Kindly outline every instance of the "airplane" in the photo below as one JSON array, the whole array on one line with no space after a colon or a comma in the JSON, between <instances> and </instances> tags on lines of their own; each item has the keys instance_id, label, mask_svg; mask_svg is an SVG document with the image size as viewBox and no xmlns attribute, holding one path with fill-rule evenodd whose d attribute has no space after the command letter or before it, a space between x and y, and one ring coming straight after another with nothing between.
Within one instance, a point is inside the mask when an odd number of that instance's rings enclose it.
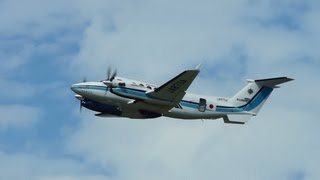
<instances>
[{"instance_id":1,"label":"airplane","mask_svg":"<svg viewBox=\"0 0 320 180\"><path fill-rule=\"evenodd\" d=\"M274 88L278 88L280 84L293 80L287 77L280 77L264 79L247 80L248 84L233 96L229 98L223 97L209 97L201 95L186 93L187 90L200 71L200 64L196 68L183 71L183 72L160 86L154 85L149 83L118 77L116 69L112 74L110 67L107 71L107 79L97 82L87 82L85 79L83 82L71 85L71 90L75 93L75 97L80 101L80 112L83 107L98 113L94 114L99 117L125 117L133 119L144 119L157 118L163 116L185 120L213 120L222 118L224 123L237 124L245 124L251 117L256 116L269 96L272 92Z\"/></svg>"}]
</instances>

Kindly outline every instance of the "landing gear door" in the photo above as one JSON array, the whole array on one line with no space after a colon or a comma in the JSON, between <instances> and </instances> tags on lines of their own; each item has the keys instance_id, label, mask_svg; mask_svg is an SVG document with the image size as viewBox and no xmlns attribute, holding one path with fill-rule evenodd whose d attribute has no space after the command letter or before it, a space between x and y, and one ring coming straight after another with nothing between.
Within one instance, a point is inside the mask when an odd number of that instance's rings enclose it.
<instances>
[{"instance_id":1,"label":"landing gear door","mask_svg":"<svg viewBox=\"0 0 320 180\"><path fill-rule=\"evenodd\" d=\"M206 103L206 99L200 98L199 103L198 111L199 110L201 112L205 112L207 104Z\"/></svg>"}]
</instances>

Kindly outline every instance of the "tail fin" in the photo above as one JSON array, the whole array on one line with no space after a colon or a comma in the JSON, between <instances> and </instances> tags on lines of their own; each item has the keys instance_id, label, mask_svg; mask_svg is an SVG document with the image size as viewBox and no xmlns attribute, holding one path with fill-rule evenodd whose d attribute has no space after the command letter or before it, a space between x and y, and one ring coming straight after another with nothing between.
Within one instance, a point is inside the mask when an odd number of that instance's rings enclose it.
<instances>
[{"instance_id":1,"label":"tail fin","mask_svg":"<svg viewBox=\"0 0 320 180\"><path fill-rule=\"evenodd\" d=\"M257 115L263 105L273 90L275 88L279 88L279 86L278 85L289 81L294 80L293 79L285 77L279 77L275 78L264 79L252 80L247 80L248 84L234 96L228 100L234 106L242 109L253 115Z\"/></svg>"}]
</instances>

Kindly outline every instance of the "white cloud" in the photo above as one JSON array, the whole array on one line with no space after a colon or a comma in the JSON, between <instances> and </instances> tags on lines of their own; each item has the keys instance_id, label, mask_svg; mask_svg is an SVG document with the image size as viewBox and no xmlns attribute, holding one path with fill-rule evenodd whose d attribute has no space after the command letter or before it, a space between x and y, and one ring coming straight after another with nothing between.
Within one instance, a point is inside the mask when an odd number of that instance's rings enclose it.
<instances>
[{"instance_id":1,"label":"white cloud","mask_svg":"<svg viewBox=\"0 0 320 180\"><path fill-rule=\"evenodd\" d=\"M225 125L221 122L204 121L181 121L163 118L152 120L98 119L94 119L89 116L84 116L82 125L67 141L71 152L81 155L90 162L97 163L106 168L111 165L116 167L115 179L146 179L150 178L157 179L210 179L214 178L225 179L285 179L290 175L301 171L312 179L317 179L320 175L316 169L315 163L320 160L317 155L320 147L319 143L315 142L313 137L317 135L318 122L311 123L312 115L299 111L291 112L292 106L286 107L277 104L280 100L273 98L267 104L260 115L252 119L249 124L242 126ZM280 97L285 96L281 93Z\"/></svg>"},{"instance_id":2,"label":"white cloud","mask_svg":"<svg viewBox=\"0 0 320 180\"><path fill-rule=\"evenodd\" d=\"M33 126L39 119L41 115L41 111L39 108L35 107L28 106L22 105L0 105L0 112L1 116L0 123L0 129L3 130L13 127L14 128L23 128Z\"/></svg>"},{"instance_id":3,"label":"white cloud","mask_svg":"<svg viewBox=\"0 0 320 180\"><path fill-rule=\"evenodd\" d=\"M49 96L54 97L58 99L62 99L65 98L71 94L67 93L69 88L69 84L66 84L66 82L59 81L42 83L43 84L33 84L29 82L24 82L12 80L2 79L0 77L0 84L6 88L1 88L0 91L0 98L3 99L13 101L29 100L36 97L41 97L42 98L46 96Z\"/></svg>"},{"instance_id":4,"label":"white cloud","mask_svg":"<svg viewBox=\"0 0 320 180\"><path fill-rule=\"evenodd\" d=\"M34 96L36 92L36 88L30 84L25 83L21 82L8 81L0 79L0 83L1 83L3 87L7 87L0 90L1 94L0 97L2 97L2 99L8 98L13 99L26 98Z\"/></svg>"},{"instance_id":5,"label":"white cloud","mask_svg":"<svg viewBox=\"0 0 320 180\"><path fill-rule=\"evenodd\" d=\"M82 162L66 158L55 158L53 159L42 155L23 153L19 153L15 154L0 152L0 159L2 163L0 165L0 179L24 179L47 180L55 179L62 180L73 180L78 179L82 180L89 179L97 180L104 179L109 179L108 176L101 173L89 173L87 169L93 169L89 165Z\"/></svg>"},{"instance_id":6,"label":"white cloud","mask_svg":"<svg viewBox=\"0 0 320 180\"><path fill-rule=\"evenodd\" d=\"M67 21L74 17L70 15L74 12L70 2L62 1L61 0L55 1L43 1L39 0L23 1L11 0L13 1L2 1L0 10L1 16L1 25L0 31L6 35L13 35L20 34L30 36L36 38L46 34L49 32L51 33L55 31L58 27L62 28L63 26L72 24L76 22L76 18L74 21Z\"/></svg>"},{"instance_id":7,"label":"white cloud","mask_svg":"<svg viewBox=\"0 0 320 180\"><path fill-rule=\"evenodd\" d=\"M96 17L92 18L91 24L87 30L81 48L79 56L75 62L81 64L85 63L88 68L104 71L105 67L109 64L115 65L123 72L130 74L136 74L142 77L144 73L151 77L156 78L153 72L157 67L163 70L158 72L160 76L173 72L178 67L188 67L193 66L206 59L214 57L218 57L224 52L229 51L226 47L235 42L232 38L228 38L234 32L233 27L230 23L235 20L239 12L237 11L222 11L220 6L227 6L227 3L217 3L211 4L207 2L201 2L194 4L188 3L181 8L174 3L164 2L155 2L142 2L139 5L125 6L111 17L104 18L104 16ZM111 18L116 29L109 29L110 21L105 21ZM231 6L228 6L231 10L239 4L237 2Z\"/></svg>"},{"instance_id":8,"label":"white cloud","mask_svg":"<svg viewBox=\"0 0 320 180\"><path fill-rule=\"evenodd\" d=\"M21 44L23 41L22 42L18 41L9 41L3 40L0 44L1 49L0 53L0 57L2 60L2 66L0 67L1 73L2 74L3 74L10 71L16 70L17 68L22 66L26 64L28 59L31 54L32 51L34 51L34 46L29 44ZM11 49L14 48L18 50L14 51Z\"/></svg>"},{"instance_id":9,"label":"white cloud","mask_svg":"<svg viewBox=\"0 0 320 180\"><path fill-rule=\"evenodd\" d=\"M134 78L145 77L146 80L161 83L185 68L189 68L205 59L205 68L213 67L212 78L207 71L206 77L200 77L201 81L206 83L203 87L199 82L192 90L210 93L210 89L222 93L236 91L243 85L244 78L263 78L271 76L292 76L298 80L285 85L281 90L276 90L260 114L245 126L234 126L226 125L221 122L200 122L180 121L164 118L148 121L113 119L98 119L84 116L82 126L69 135L68 144L70 152L82 155L89 161L98 163L107 168L111 164L116 166L117 179L290 179L318 179L319 175L315 165L319 159L317 156L320 146L314 139L318 134L316 128L319 123L314 120L314 112L307 109L317 104L317 96L312 101L303 95L304 89L313 83L319 73L313 67L319 64L311 59L310 64L303 62L305 57L316 59L320 53L312 47L316 47L318 35L309 32L314 32L314 16L308 15L316 9L295 15L295 8L291 8L291 2L279 3L272 1L257 1L260 8L256 8L246 1L204 2L193 3L189 2L142 2L138 5L125 6L111 17L114 28L108 29L110 21L106 21L104 16L95 16L86 31L79 55L74 62L83 71L94 70L91 76L97 77L104 73L108 63L116 66L127 76ZM285 28L281 19L267 27L256 20L268 20L279 17L271 15L286 7L287 14L299 23L308 22L309 26L296 30ZM214 75L222 77L233 82L219 82ZM317 91L319 87L308 88L310 93ZM243 56L247 59L245 64L239 56ZM234 47L239 47L241 51L234 51ZM215 68L227 68L231 70L219 70ZM274 5L279 6L275 10Z\"/></svg>"},{"instance_id":10,"label":"white cloud","mask_svg":"<svg viewBox=\"0 0 320 180\"><path fill-rule=\"evenodd\" d=\"M304 29L300 31L288 31L277 26L264 27L257 25L255 21L248 21L248 17L258 16L262 13L272 14L281 7L286 8L290 3L280 3L276 9L269 7L268 1L260 6L265 11L258 11L253 7L247 5L246 1L216 2L203 2L193 3L189 2L173 3L164 1L158 2L142 2L129 6L124 5L111 15L94 15L82 41L79 55L74 62L81 71L81 74L86 74L95 78L102 78L109 63L118 68L121 75L137 78L146 77L150 81L166 80L170 76L174 76L176 71L181 71L180 68L189 68L203 61L210 64L230 62L237 58L231 51L235 45L243 49L243 53L248 55L249 59L247 73L252 74L263 71L265 63L271 66L276 62L286 60L291 60L299 56L307 54L313 58L319 57L319 52L311 47L316 47L317 42L313 40L315 38L313 34L305 33L310 29ZM309 21L308 12L301 15L304 21ZM88 68L93 69L98 73L88 73ZM155 75L155 69L162 69ZM184 3L183 8L179 5ZM224 59L227 55L229 59Z\"/></svg>"}]
</instances>

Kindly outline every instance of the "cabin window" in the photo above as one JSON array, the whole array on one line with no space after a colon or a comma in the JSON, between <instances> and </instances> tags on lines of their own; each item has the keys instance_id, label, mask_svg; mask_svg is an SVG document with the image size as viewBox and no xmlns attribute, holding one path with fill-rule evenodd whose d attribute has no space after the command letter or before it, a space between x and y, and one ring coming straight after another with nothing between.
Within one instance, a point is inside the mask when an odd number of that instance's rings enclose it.
<instances>
[{"instance_id":1,"label":"cabin window","mask_svg":"<svg viewBox=\"0 0 320 180\"><path fill-rule=\"evenodd\" d=\"M151 90L152 89L151 86L148 85L147 88Z\"/></svg>"},{"instance_id":2,"label":"cabin window","mask_svg":"<svg viewBox=\"0 0 320 180\"><path fill-rule=\"evenodd\" d=\"M206 99L200 98L199 101L199 105L198 110L201 112L205 112L207 104L206 103Z\"/></svg>"},{"instance_id":3,"label":"cabin window","mask_svg":"<svg viewBox=\"0 0 320 180\"><path fill-rule=\"evenodd\" d=\"M125 87L127 85L123 82L121 82L117 84L121 87Z\"/></svg>"},{"instance_id":4,"label":"cabin window","mask_svg":"<svg viewBox=\"0 0 320 180\"><path fill-rule=\"evenodd\" d=\"M144 87L144 85L143 84L139 84L139 86Z\"/></svg>"}]
</instances>

